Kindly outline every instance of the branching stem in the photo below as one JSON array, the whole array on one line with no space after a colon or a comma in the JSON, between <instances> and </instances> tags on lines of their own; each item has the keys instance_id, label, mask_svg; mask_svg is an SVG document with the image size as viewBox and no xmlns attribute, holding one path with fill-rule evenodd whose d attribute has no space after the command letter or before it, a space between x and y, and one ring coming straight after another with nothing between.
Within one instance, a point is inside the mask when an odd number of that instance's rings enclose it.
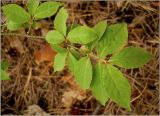
<instances>
[{"instance_id":1,"label":"branching stem","mask_svg":"<svg viewBox=\"0 0 160 116\"><path fill-rule=\"evenodd\" d=\"M12 33L1 33L2 36L17 36L31 38L42 39L46 38L43 36L34 36L26 34L22 34ZM100 58L97 56L91 53L88 55L97 61L99 61L105 64L109 63L105 60L101 58ZM74 49L81 53L80 49L72 45L68 44L67 46L69 46L69 47Z\"/></svg>"}]
</instances>

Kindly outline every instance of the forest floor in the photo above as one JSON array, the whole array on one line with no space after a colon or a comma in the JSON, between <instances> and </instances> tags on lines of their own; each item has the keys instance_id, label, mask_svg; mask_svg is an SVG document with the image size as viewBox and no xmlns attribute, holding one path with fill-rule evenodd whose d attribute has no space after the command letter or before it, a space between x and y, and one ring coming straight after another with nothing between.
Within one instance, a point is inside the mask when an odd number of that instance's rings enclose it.
<instances>
[{"instance_id":1,"label":"forest floor","mask_svg":"<svg viewBox=\"0 0 160 116\"><path fill-rule=\"evenodd\" d=\"M102 20L107 20L108 24L123 22L127 22L129 34L128 41L128 45L139 46L152 53L154 57L151 61L141 68L127 70L121 69L131 84L132 90L131 112L128 112L124 109L120 107L112 101L108 101L105 106L100 106L93 96L92 96L90 91L84 93L75 88L74 81L72 75L66 67L62 72L54 73L52 67L48 65L48 62L43 62L45 58L39 58L41 55L46 57L47 60L51 51L50 50L48 44L42 39L31 38L23 35L26 35L26 30L22 29L14 34L7 30L3 30L1 38L1 60L6 59L10 64L8 71L11 80L7 81L1 81L1 114L38 114L75 114L87 115L94 114L110 114L114 115L119 114L124 115L130 114L134 115L138 114L145 115L159 115L159 60L158 62L159 53L158 46L160 42L159 33L159 10L160 2L153 1L147 2L142 1L140 2L116 2L112 1L106 2L85 2L66 2L65 7L69 13L69 18L67 21L68 24L74 23L85 24L92 26ZM41 27L36 30L32 30L33 35L40 36L44 36L51 28L52 30L54 16L53 17L40 21ZM17 3L18 4L25 6L25 3ZM1 23L3 24L4 20L2 16ZM1 5L6 4L1 1ZM39 62L38 66L35 61Z\"/></svg>"}]
</instances>

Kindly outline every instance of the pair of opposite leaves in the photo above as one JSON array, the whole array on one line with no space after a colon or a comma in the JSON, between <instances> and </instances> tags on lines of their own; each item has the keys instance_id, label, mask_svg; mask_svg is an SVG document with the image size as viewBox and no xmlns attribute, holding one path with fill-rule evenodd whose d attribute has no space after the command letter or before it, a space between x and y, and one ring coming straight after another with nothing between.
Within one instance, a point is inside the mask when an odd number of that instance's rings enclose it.
<instances>
[{"instance_id":1,"label":"pair of opposite leaves","mask_svg":"<svg viewBox=\"0 0 160 116\"><path fill-rule=\"evenodd\" d=\"M112 64L105 64L97 63L92 70L92 65L89 58L88 57L84 57L82 58L73 65L72 69L75 76L76 80L83 89L91 88L93 94L101 104L105 105L108 99L109 98L121 106L125 108L130 111L131 88L129 83L128 82L128 81L119 70L115 67L112 65L116 65L120 67L130 68L142 66L144 63L148 62L151 57L151 55L143 50L143 49L132 47L127 47L129 48L125 48L111 58L114 61L110 63ZM140 58L138 58L140 62L139 62L134 58L138 56L144 56ZM122 61L126 59L126 58L130 58L130 60L125 60L128 62ZM117 58L117 62L116 60Z\"/></svg>"},{"instance_id":2,"label":"pair of opposite leaves","mask_svg":"<svg viewBox=\"0 0 160 116\"><path fill-rule=\"evenodd\" d=\"M7 25L8 29L12 31L17 30L25 25L27 23L28 25L31 20L36 20L49 17L55 14L59 8L59 7L63 5L62 4L58 2L52 2L54 1L46 2L40 4L39 0L28 0L27 3L27 8L28 12L20 6L16 4L10 4L3 6L2 5L2 9L6 17L7 17L8 23Z\"/></svg>"}]
</instances>

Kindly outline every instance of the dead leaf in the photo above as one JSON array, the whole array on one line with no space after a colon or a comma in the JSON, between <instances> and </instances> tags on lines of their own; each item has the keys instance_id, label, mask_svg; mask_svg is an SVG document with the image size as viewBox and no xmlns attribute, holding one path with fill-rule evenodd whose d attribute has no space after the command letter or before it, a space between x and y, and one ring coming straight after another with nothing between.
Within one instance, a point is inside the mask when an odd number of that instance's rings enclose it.
<instances>
[{"instance_id":1,"label":"dead leaf","mask_svg":"<svg viewBox=\"0 0 160 116\"><path fill-rule=\"evenodd\" d=\"M85 99L86 99L87 95L87 92L86 91L81 89L79 85L76 83L75 79L74 79L72 74L69 74L67 75L63 77L62 76L62 80L64 83L68 83L70 86L70 88L66 91L64 93L62 99L62 101L64 105L64 107L69 108L73 105L71 104L74 104L74 101L78 100L81 101Z\"/></svg>"},{"instance_id":2,"label":"dead leaf","mask_svg":"<svg viewBox=\"0 0 160 116\"><path fill-rule=\"evenodd\" d=\"M118 8L122 7L124 1L117 1L116 3Z\"/></svg>"},{"instance_id":3,"label":"dead leaf","mask_svg":"<svg viewBox=\"0 0 160 116\"><path fill-rule=\"evenodd\" d=\"M42 36L46 36L46 35L50 29L50 25L47 21L43 20L41 21L40 21L39 25L41 28L41 32Z\"/></svg>"},{"instance_id":4,"label":"dead leaf","mask_svg":"<svg viewBox=\"0 0 160 116\"><path fill-rule=\"evenodd\" d=\"M49 114L43 111L43 109L42 109L37 105L34 104L34 105L29 106L27 110L25 111L25 115L32 115L45 116L51 116Z\"/></svg>"},{"instance_id":5,"label":"dead leaf","mask_svg":"<svg viewBox=\"0 0 160 116\"><path fill-rule=\"evenodd\" d=\"M132 22L129 26L130 27L134 28L137 24L141 24L145 21L146 15L145 14L143 15L139 16L141 15L137 16L136 15Z\"/></svg>"},{"instance_id":6,"label":"dead leaf","mask_svg":"<svg viewBox=\"0 0 160 116\"><path fill-rule=\"evenodd\" d=\"M74 89L78 89L79 90L80 89L79 85L78 85L73 77L74 76L70 73L66 75L61 78L61 79L64 83L68 83L70 86L70 88Z\"/></svg>"},{"instance_id":7,"label":"dead leaf","mask_svg":"<svg viewBox=\"0 0 160 116\"><path fill-rule=\"evenodd\" d=\"M85 99L86 97L86 92L84 91L82 91L70 89L71 90L69 90L65 92L64 93L62 97L62 102L64 105L64 107L69 108L71 107L74 102L74 101L78 100L81 101Z\"/></svg>"},{"instance_id":8,"label":"dead leaf","mask_svg":"<svg viewBox=\"0 0 160 116\"><path fill-rule=\"evenodd\" d=\"M22 44L20 40L18 38L14 38L10 40L10 44L11 48L16 48L20 54L23 54L24 53L24 49Z\"/></svg>"},{"instance_id":9,"label":"dead leaf","mask_svg":"<svg viewBox=\"0 0 160 116\"><path fill-rule=\"evenodd\" d=\"M52 65L54 60L54 58L56 54L56 52L51 48L50 44L46 43L48 44L45 44L45 46L39 50L34 53L34 57L35 61L38 65L43 62L46 61L50 62L50 65Z\"/></svg>"}]
</instances>

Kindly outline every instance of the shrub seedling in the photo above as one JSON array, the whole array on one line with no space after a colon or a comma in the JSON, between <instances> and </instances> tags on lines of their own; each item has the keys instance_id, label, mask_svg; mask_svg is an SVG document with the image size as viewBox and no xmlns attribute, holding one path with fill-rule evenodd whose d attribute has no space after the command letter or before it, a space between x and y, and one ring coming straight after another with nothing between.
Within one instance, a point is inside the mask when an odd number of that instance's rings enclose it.
<instances>
[{"instance_id":1,"label":"shrub seedling","mask_svg":"<svg viewBox=\"0 0 160 116\"><path fill-rule=\"evenodd\" d=\"M123 23L108 25L106 21L102 21L97 24L93 27L90 27L86 25L74 25L68 28L66 24L68 16L67 10L62 7L58 12L55 18L54 23L54 29L49 31L45 37L46 41L50 44L57 53L55 57L54 64L54 71L61 71L64 67L66 63L69 68L75 76L75 79L82 89L90 89L97 100L103 105L110 99L121 106L131 112L130 104L131 98L131 88L129 83L122 73L117 67L123 67L121 68L131 69L141 67L145 64L151 59L152 55L146 51L141 48L132 46L124 47L126 45L128 36L127 24ZM15 24L16 30L21 25L28 22L48 17L56 13L58 9L62 4L57 2L46 2L39 5L39 2L36 0L29 0L27 6L29 13L27 12L19 6L14 4L10 4L2 7L2 9L7 18L9 22L8 25ZM82 47L76 47L78 43L78 45ZM14 13L12 9L15 9Z\"/></svg>"},{"instance_id":2,"label":"shrub seedling","mask_svg":"<svg viewBox=\"0 0 160 116\"><path fill-rule=\"evenodd\" d=\"M30 31L30 28L35 26L37 20L39 20L45 18L50 17L55 14L56 14L57 10L63 5L61 3L52 1L46 2L40 4L39 0L28 0L27 3L27 11L23 8L20 6L16 4L9 4L2 7L2 9L4 13L7 18L7 28L12 31L15 31L23 27L27 27Z\"/></svg>"}]
</instances>

